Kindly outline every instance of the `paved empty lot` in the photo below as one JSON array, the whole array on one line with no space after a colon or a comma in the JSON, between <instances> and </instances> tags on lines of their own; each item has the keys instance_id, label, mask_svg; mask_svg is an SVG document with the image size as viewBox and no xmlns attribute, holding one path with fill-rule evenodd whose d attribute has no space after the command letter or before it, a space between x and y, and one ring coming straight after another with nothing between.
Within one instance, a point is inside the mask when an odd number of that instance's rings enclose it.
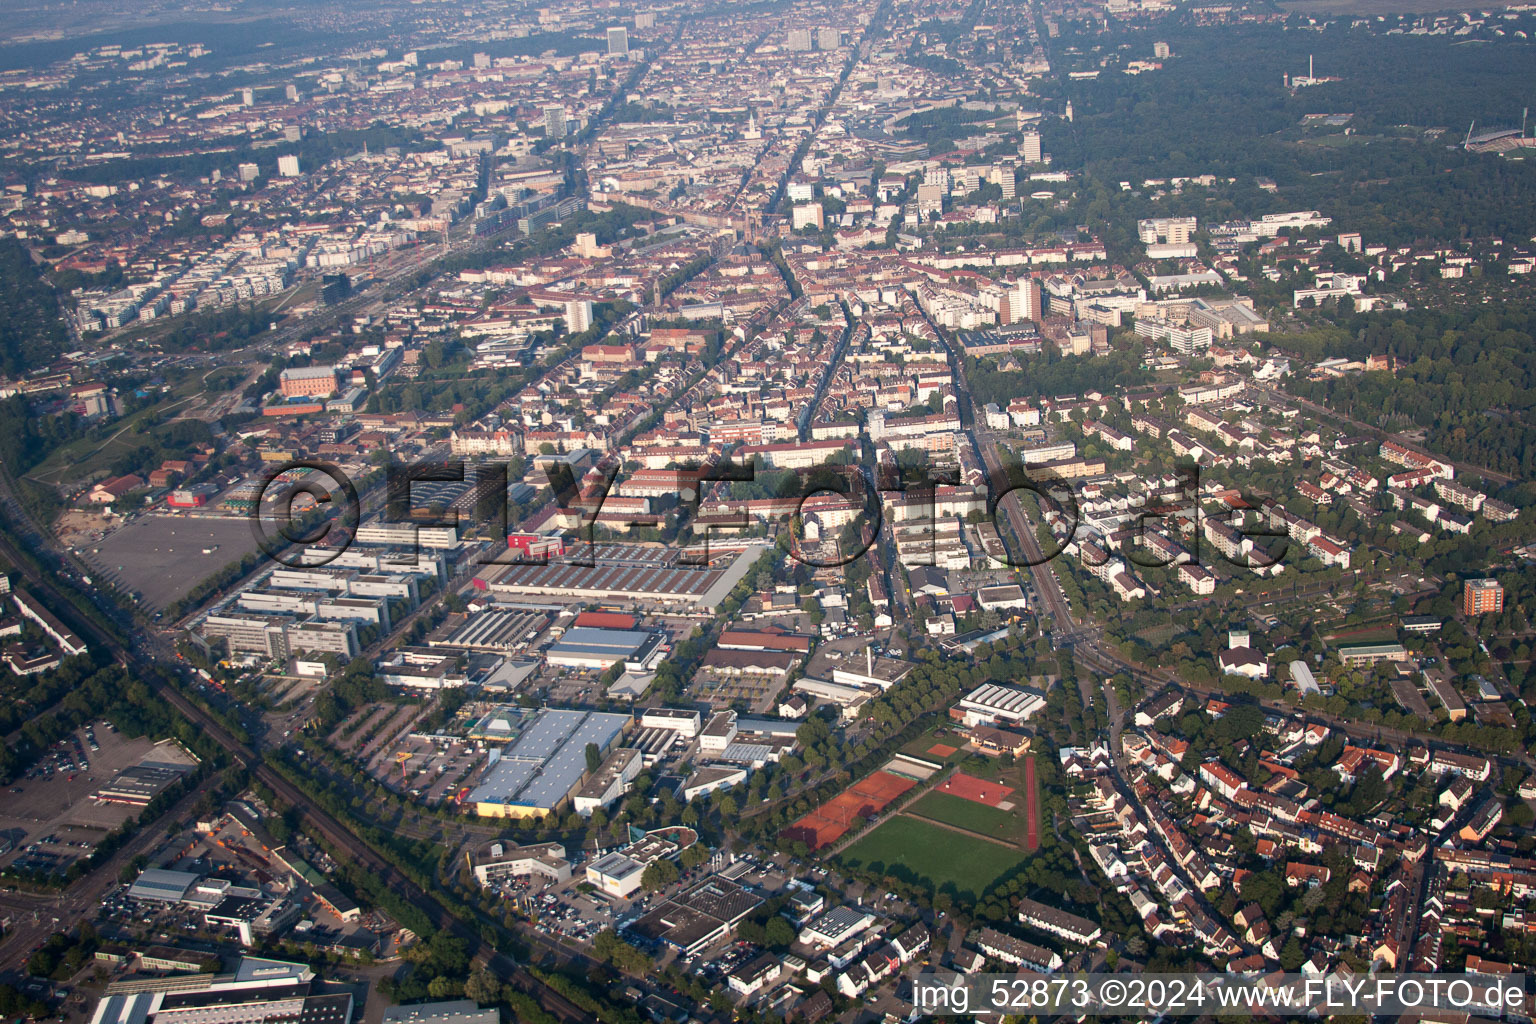
<instances>
[{"instance_id":1,"label":"paved empty lot","mask_svg":"<svg viewBox=\"0 0 1536 1024\"><path fill-rule=\"evenodd\" d=\"M198 582L257 548L248 519L242 518L196 518L165 514L147 514L112 533L94 546L82 549L82 553L105 577L126 590L139 592L144 602L160 610L190 591Z\"/></svg>"},{"instance_id":2,"label":"paved empty lot","mask_svg":"<svg viewBox=\"0 0 1536 1024\"><path fill-rule=\"evenodd\" d=\"M50 834L58 836L58 843L43 844L38 852L51 854L65 863L89 851L66 845L70 841L96 841L142 809L124 804L99 803L89 796L127 767L137 763L154 746L148 738L128 738L100 727L94 731L101 750L88 753L89 769L82 771L57 770L48 778L19 778L0 793L0 836L11 841L13 847L0 859L9 862L27 852L24 847ZM43 756L42 763L50 762L50 755ZM77 730L75 736L83 736L83 730Z\"/></svg>"}]
</instances>

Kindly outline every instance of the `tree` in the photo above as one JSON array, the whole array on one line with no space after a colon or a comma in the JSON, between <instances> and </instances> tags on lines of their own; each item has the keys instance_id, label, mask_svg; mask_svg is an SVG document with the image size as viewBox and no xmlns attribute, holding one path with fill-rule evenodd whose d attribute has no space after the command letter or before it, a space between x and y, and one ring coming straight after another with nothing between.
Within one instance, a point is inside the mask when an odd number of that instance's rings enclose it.
<instances>
[{"instance_id":1,"label":"tree","mask_svg":"<svg viewBox=\"0 0 1536 1024\"><path fill-rule=\"evenodd\" d=\"M446 932L438 932L426 943L429 964L442 974L462 975L466 973L469 965L469 959L464 941Z\"/></svg>"},{"instance_id":2,"label":"tree","mask_svg":"<svg viewBox=\"0 0 1536 1024\"><path fill-rule=\"evenodd\" d=\"M794 928L787 920L775 914L764 926L764 939L769 948L780 949L786 948L795 940L796 934Z\"/></svg>"},{"instance_id":3,"label":"tree","mask_svg":"<svg viewBox=\"0 0 1536 1024\"><path fill-rule=\"evenodd\" d=\"M602 756L601 751L597 744L589 742L585 748L585 759L588 772L596 772L602 762Z\"/></svg>"},{"instance_id":4,"label":"tree","mask_svg":"<svg viewBox=\"0 0 1536 1024\"><path fill-rule=\"evenodd\" d=\"M497 978L483 967L474 971L465 982L464 989L465 996L480 1004L495 1004L501 1000L501 984Z\"/></svg>"},{"instance_id":5,"label":"tree","mask_svg":"<svg viewBox=\"0 0 1536 1024\"><path fill-rule=\"evenodd\" d=\"M611 928L600 931L593 941L593 952L601 959L612 964L620 970L632 973L643 973L651 969L652 961L643 951L619 938L616 932Z\"/></svg>"},{"instance_id":6,"label":"tree","mask_svg":"<svg viewBox=\"0 0 1536 1024\"><path fill-rule=\"evenodd\" d=\"M665 858L661 858L651 862L642 873L641 885L649 891L659 891L667 885L676 882L679 877L679 870L673 862Z\"/></svg>"},{"instance_id":7,"label":"tree","mask_svg":"<svg viewBox=\"0 0 1536 1024\"><path fill-rule=\"evenodd\" d=\"M448 999L462 992L462 984L456 979L446 976L439 976L431 979L427 987L429 996L435 999Z\"/></svg>"}]
</instances>

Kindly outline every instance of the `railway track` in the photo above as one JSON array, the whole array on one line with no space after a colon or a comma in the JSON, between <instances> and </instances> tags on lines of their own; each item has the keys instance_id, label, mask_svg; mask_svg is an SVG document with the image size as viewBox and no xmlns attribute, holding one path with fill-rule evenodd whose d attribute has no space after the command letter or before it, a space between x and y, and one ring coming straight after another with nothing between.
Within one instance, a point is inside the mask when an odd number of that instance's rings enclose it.
<instances>
[{"instance_id":1,"label":"railway track","mask_svg":"<svg viewBox=\"0 0 1536 1024\"><path fill-rule=\"evenodd\" d=\"M551 987L509 955L497 949L476 929L456 916L427 891L410 879L285 777L274 769L249 745L236 738L212 715L163 680L145 679L158 696L194 724L282 800L296 807L311 828L347 857L377 877L385 886L423 914L436 928L464 941L472 961L534 998L544 1010L565 1024L585 1024L593 1015ZM134 652L97 624L76 614L55 581L32 568L9 537L0 533L0 556L5 556L33 589L53 597L55 606L64 610L71 624L88 643L109 652L116 662L131 672L150 654ZM158 642L146 634L141 639L151 649Z\"/></svg>"}]
</instances>

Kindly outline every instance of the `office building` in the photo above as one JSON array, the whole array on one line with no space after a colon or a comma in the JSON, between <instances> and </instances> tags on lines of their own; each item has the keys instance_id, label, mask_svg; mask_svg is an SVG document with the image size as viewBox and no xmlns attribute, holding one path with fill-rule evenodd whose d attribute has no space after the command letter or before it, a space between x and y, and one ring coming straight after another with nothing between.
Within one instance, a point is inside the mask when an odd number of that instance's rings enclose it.
<instances>
[{"instance_id":1,"label":"office building","mask_svg":"<svg viewBox=\"0 0 1536 1024\"><path fill-rule=\"evenodd\" d=\"M806 52L811 50L813 46L813 35L810 29L792 29L788 32L787 43L787 49L793 52Z\"/></svg>"},{"instance_id":2,"label":"office building","mask_svg":"<svg viewBox=\"0 0 1536 1024\"><path fill-rule=\"evenodd\" d=\"M658 729L677 732L690 739L698 735L701 728L701 716L699 711L692 709L658 707L645 710L642 714L640 724L643 729Z\"/></svg>"},{"instance_id":3,"label":"office building","mask_svg":"<svg viewBox=\"0 0 1536 1024\"><path fill-rule=\"evenodd\" d=\"M573 808L579 815L588 816L595 810L607 807L628 791L632 782L639 774L643 765L642 751L631 747L615 749L602 764L586 781L573 797Z\"/></svg>"},{"instance_id":4,"label":"office building","mask_svg":"<svg viewBox=\"0 0 1536 1024\"><path fill-rule=\"evenodd\" d=\"M616 850L586 865L586 880L603 892L621 898L626 898L634 893L640 886L645 865Z\"/></svg>"},{"instance_id":5,"label":"office building","mask_svg":"<svg viewBox=\"0 0 1536 1024\"><path fill-rule=\"evenodd\" d=\"M564 105L549 105L544 107L544 117L545 137L551 139L562 138L566 135L567 123L567 115Z\"/></svg>"},{"instance_id":6,"label":"office building","mask_svg":"<svg viewBox=\"0 0 1536 1024\"><path fill-rule=\"evenodd\" d=\"M281 177L298 177L301 173L299 160L296 154L278 156L278 172Z\"/></svg>"},{"instance_id":7,"label":"office building","mask_svg":"<svg viewBox=\"0 0 1536 1024\"><path fill-rule=\"evenodd\" d=\"M1468 616L1502 612L1504 605L1504 590L1501 584L1491 579L1476 579L1464 581L1463 612Z\"/></svg>"},{"instance_id":8,"label":"office building","mask_svg":"<svg viewBox=\"0 0 1536 1024\"><path fill-rule=\"evenodd\" d=\"M345 660L355 657L359 651L354 620L297 622L287 617L249 614L225 613L208 615L201 626L201 634L208 639L223 638L232 654L250 653L273 660L285 660L292 654L302 652L335 653Z\"/></svg>"},{"instance_id":9,"label":"office building","mask_svg":"<svg viewBox=\"0 0 1536 1024\"><path fill-rule=\"evenodd\" d=\"M628 54L628 43L627 28L623 26L616 26L607 28L607 46L609 55L620 56Z\"/></svg>"},{"instance_id":10,"label":"office building","mask_svg":"<svg viewBox=\"0 0 1536 1024\"><path fill-rule=\"evenodd\" d=\"M807 203L793 207L792 214L792 230L798 230L808 227L813 227L819 230L824 227L824 211L822 205L815 203Z\"/></svg>"},{"instance_id":11,"label":"office building","mask_svg":"<svg viewBox=\"0 0 1536 1024\"><path fill-rule=\"evenodd\" d=\"M328 396L335 393L337 376L334 366L313 366L283 369L279 376L279 387L282 394L287 398L302 397Z\"/></svg>"},{"instance_id":12,"label":"office building","mask_svg":"<svg viewBox=\"0 0 1536 1024\"><path fill-rule=\"evenodd\" d=\"M1042 162L1041 136L1038 132L1028 131L1022 133L1020 148L1020 156L1027 164L1037 164Z\"/></svg>"},{"instance_id":13,"label":"office building","mask_svg":"<svg viewBox=\"0 0 1536 1024\"><path fill-rule=\"evenodd\" d=\"M486 886L508 878L529 877L543 878L555 883L563 883L571 878L571 867L565 848L560 843L554 842L518 846L502 841L493 841L475 850L466 852L466 862L481 885Z\"/></svg>"},{"instance_id":14,"label":"office building","mask_svg":"<svg viewBox=\"0 0 1536 1024\"><path fill-rule=\"evenodd\" d=\"M592 326L593 312L593 305L591 301L586 299L570 299L565 304L565 313L566 329L568 333L573 334L580 333L587 330Z\"/></svg>"}]
</instances>

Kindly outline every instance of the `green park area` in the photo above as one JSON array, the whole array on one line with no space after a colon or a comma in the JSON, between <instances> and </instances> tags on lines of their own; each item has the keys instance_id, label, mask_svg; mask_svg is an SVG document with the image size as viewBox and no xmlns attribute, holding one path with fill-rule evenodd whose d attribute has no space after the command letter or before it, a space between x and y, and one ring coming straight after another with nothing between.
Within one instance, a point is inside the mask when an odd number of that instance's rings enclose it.
<instances>
[{"instance_id":1,"label":"green park area","mask_svg":"<svg viewBox=\"0 0 1536 1024\"><path fill-rule=\"evenodd\" d=\"M946 793L929 792L908 809L908 813L1007 841L1015 841L1023 831L1023 820L1013 812L989 806Z\"/></svg>"},{"instance_id":2,"label":"green park area","mask_svg":"<svg viewBox=\"0 0 1536 1024\"><path fill-rule=\"evenodd\" d=\"M979 838L973 838L912 817L897 816L887 820L842 853L838 859L843 864L930 885L937 891L947 891L976 898L986 892L998 878L1014 867L1025 856L1022 852Z\"/></svg>"}]
</instances>

